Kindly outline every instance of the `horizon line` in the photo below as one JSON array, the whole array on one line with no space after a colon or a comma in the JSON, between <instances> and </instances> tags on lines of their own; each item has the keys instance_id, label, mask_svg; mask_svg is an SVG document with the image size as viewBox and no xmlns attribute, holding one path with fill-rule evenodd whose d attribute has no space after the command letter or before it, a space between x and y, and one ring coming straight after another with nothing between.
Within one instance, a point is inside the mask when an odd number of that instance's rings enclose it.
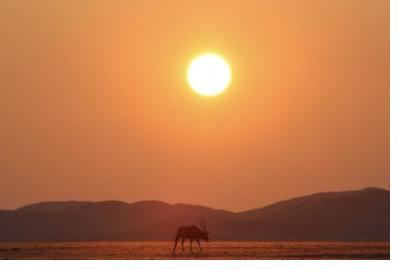
<instances>
[{"instance_id":1,"label":"horizon line","mask_svg":"<svg viewBox=\"0 0 410 280\"><path fill-rule=\"evenodd\" d=\"M171 203L166 201L154 199L150 199L133 201L116 200L114 199L90 201L91 200L72 200L74 199L66 200L46 200L35 202L29 203L13 209L8 209L0 208L0 211L15 211L29 206L34 205L45 203L65 203L69 202L90 203L116 202L117 202L129 205L145 202L156 202L163 203L168 205L173 206L180 204L191 206L203 207L212 209L235 213L239 213L262 208L270 206L274 204L299 198L312 196L314 195L330 193L337 193L358 192L370 189L384 190L390 192L390 187L380 187L368 186L360 188L348 190L338 191L322 191L305 194L291 197L275 201L270 203L263 206L255 206L257 207L241 210L229 210L216 207L206 206L202 204L189 203L183 202L179 202Z\"/></svg>"}]
</instances>

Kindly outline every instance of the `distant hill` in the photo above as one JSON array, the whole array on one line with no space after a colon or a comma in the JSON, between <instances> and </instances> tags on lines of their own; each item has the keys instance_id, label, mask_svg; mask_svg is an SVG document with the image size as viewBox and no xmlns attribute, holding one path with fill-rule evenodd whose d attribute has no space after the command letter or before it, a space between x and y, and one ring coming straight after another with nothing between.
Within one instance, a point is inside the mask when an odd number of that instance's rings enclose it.
<instances>
[{"instance_id":1,"label":"distant hill","mask_svg":"<svg viewBox=\"0 0 410 280\"><path fill-rule=\"evenodd\" d=\"M86 240L172 240L178 225L197 224L199 217L205 217L211 240L278 240L301 241L307 240L352 241L390 241L390 191L373 187L355 191L320 193L296 198L275 203L262 208L237 213L200 206L184 204L169 204L158 201L143 201L130 204L118 201L88 202L45 202L29 205L12 211L0 210L0 241L63 241Z\"/></svg>"}]
</instances>

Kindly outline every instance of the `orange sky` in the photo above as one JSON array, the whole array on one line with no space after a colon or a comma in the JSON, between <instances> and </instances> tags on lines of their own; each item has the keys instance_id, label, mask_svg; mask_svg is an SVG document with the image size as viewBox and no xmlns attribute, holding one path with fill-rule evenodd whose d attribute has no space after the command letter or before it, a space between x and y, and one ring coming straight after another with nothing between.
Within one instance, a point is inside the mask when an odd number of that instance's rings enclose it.
<instances>
[{"instance_id":1,"label":"orange sky","mask_svg":"<svg viewBox=\"0 0 410 280\"><path fill-rule=\"evenodd\" d=\"M52 0L1 0L0 5L0 129L0 209L15 208L28 203L47 200L116 200L133 201L151 199L199 204L234 210L249 209L287 198L322 191L348 190L369 186L389 187L389 1L375 0L210 1ZM208 98L193 94L186 81L186 68L193 57L207 51L218 52L229 61L233 74L231 85L223 95Z\"/></svg>"}]
</instances>

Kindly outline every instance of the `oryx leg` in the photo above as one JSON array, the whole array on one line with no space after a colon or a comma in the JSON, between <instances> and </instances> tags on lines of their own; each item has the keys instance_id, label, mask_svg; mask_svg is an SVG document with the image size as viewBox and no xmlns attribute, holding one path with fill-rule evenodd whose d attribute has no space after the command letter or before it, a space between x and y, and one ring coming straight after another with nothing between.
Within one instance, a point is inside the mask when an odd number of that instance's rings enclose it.
<instances>
[{"instance_id":1,"label":"oryx leg","mask_svg":"<svg viewBox=\"0 0 410 280\"><path fill-rule=\"evenodd\" d=\"M184 246L184 242L185 240L183 237L181 240L181 243L183 251L185 250Z\"/></svg>"},{"instance_id":2,"label":"oryx leg","mask_svg":"<svg viewBox=\"0 0 410 280\"><path fill-rule=\"evenodd\" d=\"M200 246L200 241L201 240L197 239L197 242L200 250L202 251L201 244Z\"/></svg>"},{"instance_id":3,"label":"oryx leg","mask_svg":"<svg viewBox=\"0 0 410 280\"><path fill-rule=\"evenodd\" d=\"M173 250L175 251L177 246L177 244L179 240L179 236L177 235L175 239L174 248Z\"/></svg>"}]
</instances>

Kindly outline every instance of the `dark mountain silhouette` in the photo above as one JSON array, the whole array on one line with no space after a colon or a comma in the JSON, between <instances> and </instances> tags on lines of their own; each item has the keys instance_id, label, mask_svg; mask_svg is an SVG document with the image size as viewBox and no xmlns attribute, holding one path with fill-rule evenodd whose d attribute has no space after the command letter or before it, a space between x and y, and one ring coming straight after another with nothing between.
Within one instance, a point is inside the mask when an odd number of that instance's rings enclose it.
<instances>
[{"instance_id":1,"label":"dark mountain silhouette","mask_svg":"<svg viewBox=\"0 0 410 280\"><path fill-rule=\"evenodd\" d=\"M92 203L93 202L84 202L72 201L68 201L66 202L42 202L28 205L17 209L17 211L24 212L48 212L64 210L73 209Z\"/></svg>"},{"instance_id":2,"label":"dark mountain silhouette","mask_svg":"<svg viewBox=\"0 0 410 280\"><path fill-rule=\"evenodd\" d=\"M355 241L390 241L390 191L373 187L357 191L320 193L275 203L262 208L237 213L200 206L184 204L169 204L158 201L143 201L130 204L118 201L88 202L47 202L32 204L12 211L0 210L0 241L62 241L85 240L173 240L177 226L184 225L197 224L200 217L205 217L210 234L210 239L223 240L285 240L300 241L304 240Z\"/></svg>"}]
</instances>

